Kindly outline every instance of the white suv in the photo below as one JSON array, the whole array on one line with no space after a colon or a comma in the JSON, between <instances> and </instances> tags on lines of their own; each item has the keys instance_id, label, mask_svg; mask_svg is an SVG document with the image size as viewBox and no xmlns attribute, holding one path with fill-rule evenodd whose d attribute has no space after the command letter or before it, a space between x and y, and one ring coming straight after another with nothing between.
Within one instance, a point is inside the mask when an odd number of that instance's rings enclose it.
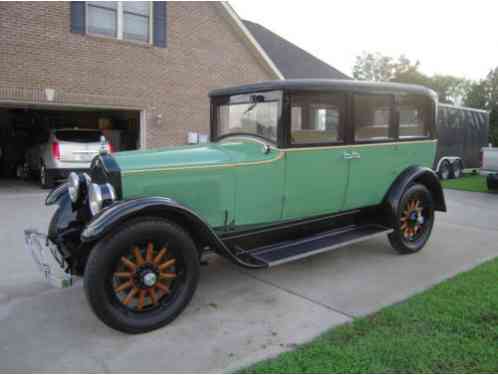
<instances>
[{"instance_id":1,"label":"white suv","mask_svg":"<svg viewBox=\"0 0 498 375\"><path fill-rule=\"evenodd\" d=\"M67 178L71 171L85 171L89 169L92 159L98 154L102 147L105 147L108 152L112 152L112 148L109 142L107 142L99 130L75 129L66 128L68 129L52 129L44 140L29 148L26 155L26 161L29 172L38 176L42 188L51 188L56 181Z\"/></svg>"}]
</instances>

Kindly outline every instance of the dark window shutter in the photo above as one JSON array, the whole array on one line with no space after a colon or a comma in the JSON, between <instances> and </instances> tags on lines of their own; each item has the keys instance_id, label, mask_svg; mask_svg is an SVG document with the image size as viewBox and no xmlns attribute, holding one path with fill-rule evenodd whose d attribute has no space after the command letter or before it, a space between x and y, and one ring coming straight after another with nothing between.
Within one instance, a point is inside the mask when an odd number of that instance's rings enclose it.
<instances>
[{"instance_id":1,"label":"dark window shutter","mask_svg":"<svg viewBox=\"0 0 498 375\"><path fill-rule=\"evenodd\" d=\"M73 1L69 4L71 4L71 32L85 34L85 2L79 1Z\"/></svg>"},{"instance_id":2,"label":"dark window shutter","mask_svg":"<svg viewBox=\"0 0 498 375\"><path fill-rule=\"evenodd\" d=\"M167 1L154 1L153 4L153 42L156 47L166 48L167 44Z\"/></svg>"}]
</instances>

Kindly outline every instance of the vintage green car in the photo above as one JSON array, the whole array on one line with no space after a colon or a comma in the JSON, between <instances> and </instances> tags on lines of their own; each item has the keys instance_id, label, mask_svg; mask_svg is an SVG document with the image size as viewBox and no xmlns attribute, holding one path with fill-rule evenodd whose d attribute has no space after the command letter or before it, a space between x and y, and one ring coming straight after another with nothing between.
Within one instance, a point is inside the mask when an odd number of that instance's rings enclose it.
<instances>
[{"instance_id":1,"label":"vintage green car","mask_svg":"<svg viewBox=\"0 0 498 375\"><path fill-rule=\"evenodd\" d=\"M53 190L47 197L47 205L58 204L46 236L34 230L26 230L26 243L48 280L69 286L72 276L83 276L86 295L93 310L104 323L120 331L135 333L150 331L171 322L190 302L198 283L200 265L204 264L203 255L208 252L218 253L241 267L266 268L331 250L386 233L393 248L403 254L418 252L426 244L434 224L434 211L446 211L443 192L436 174L432 170L437 140L435 133L437 98L434 92L423 87L410 85L323 80L281 80L211 91L211 143L109 154L104 151L93 160L90 174L71 174L67 183Z\"/></svg>"}]
</instances>

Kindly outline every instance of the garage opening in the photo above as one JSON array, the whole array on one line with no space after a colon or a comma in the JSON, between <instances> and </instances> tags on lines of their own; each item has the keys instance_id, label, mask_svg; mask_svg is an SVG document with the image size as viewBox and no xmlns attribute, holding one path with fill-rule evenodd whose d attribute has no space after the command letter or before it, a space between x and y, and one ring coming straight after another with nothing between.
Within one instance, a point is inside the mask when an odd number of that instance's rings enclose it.
<instances>
[{"instance_id":1,"label":"garage opening","mask_svg":"<svg viewBox=\"0 0 498 375\"><path fill-rule=\"evenodd\" d=\"M58 109L29 106L0 106L0 185L3 181L26 180L36 182L47 188L66 178L71 170L83 170L89 167L90 162L102 146L102 135L112 152L140 149L140 111L134 110L113 110L84 108L62 108Z\"/></svg>"}]
</instances>

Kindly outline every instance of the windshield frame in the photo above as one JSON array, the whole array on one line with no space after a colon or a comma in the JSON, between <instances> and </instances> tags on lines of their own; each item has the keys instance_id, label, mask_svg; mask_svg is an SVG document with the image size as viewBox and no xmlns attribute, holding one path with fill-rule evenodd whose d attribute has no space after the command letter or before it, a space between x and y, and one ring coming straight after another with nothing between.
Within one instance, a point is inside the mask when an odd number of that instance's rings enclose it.
<instances>
[{"instance_id":1,"label":"windshield frame","mask_svg":"<svg viewBox=\"0 0 498 375\"><path fill-rule=\"evenodd\" d=\"M273 90L271 91L264 91L245 94L237 94L217 97L213 97L211 101L211 119L210 134L212 142L216 142L229 137L246 136L261 139L278 146L283 138L282 134L283 92L279 90ZM254 99L256 96L265 98L260 102L277 102L276 138L272 139L256 133L246 132L238 132L219 134L218 127L218 108L223 105L230 105L255 103Z\"/></svg>"}]
</instances>

